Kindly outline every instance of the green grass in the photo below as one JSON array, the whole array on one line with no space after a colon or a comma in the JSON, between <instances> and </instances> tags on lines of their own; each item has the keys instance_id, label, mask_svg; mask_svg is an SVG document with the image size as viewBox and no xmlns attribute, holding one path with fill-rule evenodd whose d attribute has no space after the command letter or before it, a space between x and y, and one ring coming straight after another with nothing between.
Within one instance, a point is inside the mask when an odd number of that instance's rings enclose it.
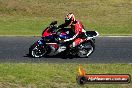
<instances>
[{"instance_id":1,"label":"green grass","mask_svg":"<svg viewBox=\"0 0 132 88\"><path fill-rule=\"evenodd\" d=\"M41 63L1 63L0 66L0 88L130 88L132 87L132 83L128 84L86 84L83 86L78 85L76 82L76 76L78 72L78 68L79 64L77 63L50 63L45 62ZM128 74L132 75L132 65L130 64L82 64L82 66L86 71L89 74L122 74Z\"/></svg>"},{"instance_id":2,"label":"green grass","mask_svg":"<svg viewBox=\"0 0 132 88\"><path fill-rule=\"evenodd\" d=\"M58 20L59 24L63 22L64 18L64 17L67 13L72 12L75 14L76 18L81 20L87 30L89 29L92 30L96 30L102 35L132 35L132 9L132 1L130 0L49 0L0 0L0 35L29 35L33 36L37 35L41 35L42 30L52 21L54 20Z\"/></svg>"}]
</instances>

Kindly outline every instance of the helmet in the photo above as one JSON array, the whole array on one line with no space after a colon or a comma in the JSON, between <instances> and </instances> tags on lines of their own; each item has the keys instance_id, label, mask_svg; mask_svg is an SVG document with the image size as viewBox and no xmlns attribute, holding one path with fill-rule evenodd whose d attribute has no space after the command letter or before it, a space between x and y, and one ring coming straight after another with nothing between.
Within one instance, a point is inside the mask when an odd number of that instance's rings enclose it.
<instances>
[{"instance_id":1,"label":"helmet","mask_svg":"<svg viewBox=\"0 0 132 88\"><path fill-rule=\"evenodd\" d=\"M65 22L67 25L71 25L75 20L75 15L74 17L73 13L68 13L70 14L67 14L65 18Z\"/></svg>"}]
</instances>

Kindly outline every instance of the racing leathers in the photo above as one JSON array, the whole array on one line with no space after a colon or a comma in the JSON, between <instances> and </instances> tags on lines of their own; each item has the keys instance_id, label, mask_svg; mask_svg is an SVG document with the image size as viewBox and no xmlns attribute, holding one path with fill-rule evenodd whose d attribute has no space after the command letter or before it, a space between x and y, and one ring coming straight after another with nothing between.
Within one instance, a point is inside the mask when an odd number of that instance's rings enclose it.
<instances>
[{"instance_id":1,"label":"racing leathers","mask_svg":"<svg viewBox=\"0 0 132 88\"><path fill-rule=\"evenodd\" d=\"M73 40L72 44L70 44L69 48L70 48L74 47L78 45L85 40L86 36L86 31L85 31L83 26L81 22L77 20L75 20L70 26L72 27L70 28L73 32L74 33L72 37L68 39L65 39L64 42L71 41ZM59 26L57 27L64 29L62 28L69 26L65 23L63 24L62 24Z\"/></svg>"}]
</instances>

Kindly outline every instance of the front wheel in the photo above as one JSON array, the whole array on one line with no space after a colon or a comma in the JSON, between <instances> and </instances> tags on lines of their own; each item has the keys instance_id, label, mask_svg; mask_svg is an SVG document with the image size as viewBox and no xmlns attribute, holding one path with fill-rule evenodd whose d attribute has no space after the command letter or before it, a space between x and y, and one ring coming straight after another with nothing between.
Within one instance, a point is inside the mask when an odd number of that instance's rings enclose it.
<instances>
[{"instance_id":1,"label":"front wheel","mask_svg":"<svg viewBox=\"0 0 132 88\"><path fill-rule=\"evenodd\" d=\"M43 45L40 45L36 43L32 45L29 49L29 54L30 56L35 58L39 58L45 55L46 53L46 47L45 49Z\"/></svg>"},{"instance_id":2,"label":"front wheel","mask_svg":"<svg viewBox=\"0 0 132 88\"><path fill-rule=\"evenodd\" d=\"M79 47L78 56L81 57L88 57L89 56L94 52L95 46L93 42L86 42L79 45Z\"/></svg>"}]
</instances>

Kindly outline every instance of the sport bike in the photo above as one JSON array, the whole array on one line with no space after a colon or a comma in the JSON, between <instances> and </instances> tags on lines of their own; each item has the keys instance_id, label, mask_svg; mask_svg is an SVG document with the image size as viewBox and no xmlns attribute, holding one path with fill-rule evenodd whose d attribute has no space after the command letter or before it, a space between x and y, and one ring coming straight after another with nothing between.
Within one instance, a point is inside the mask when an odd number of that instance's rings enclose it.
<instances>
[{"instance_id":1,"label":"sport bike","mask_svg":"<svg viewBox=\"0 0 132 88\"><path fill-rule=\"evenodd\" d=\"M64 57L68 57L69 55L69 57L73 56L74 58L74 56L81 57L87 57L89 56L94 52L95 48L95 37L98 36L98 32L94 31L86 31L87 38L85 35L85 37L81 43L75 47L68 49L70 44L74 41L63 42L65 38L66 39L67 39L71 37L72 35L69 28L62 29L58 29L56 25L57 23L57 21L53 21L47 28L43 31L41 39L37 41L32 45L30 46L29 50L29 54L31 57L38 58L45 56L47 56L60 55ZM83 37L84 34L83 33L78 37Z\"/></svg>"}]
</instances>

